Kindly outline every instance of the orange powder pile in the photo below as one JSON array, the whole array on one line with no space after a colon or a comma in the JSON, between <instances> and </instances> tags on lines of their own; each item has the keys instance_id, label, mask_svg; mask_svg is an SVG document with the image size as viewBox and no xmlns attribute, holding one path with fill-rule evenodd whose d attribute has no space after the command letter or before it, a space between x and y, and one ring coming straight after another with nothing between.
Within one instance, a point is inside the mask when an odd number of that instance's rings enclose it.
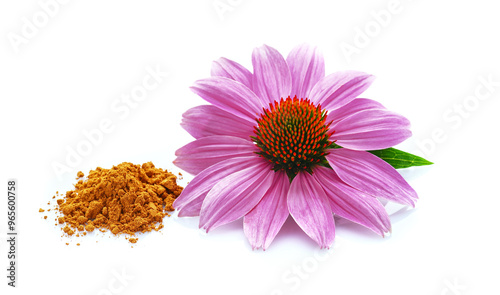
<instances>
[{"instance_id":1,"label":"orange powder pile","mask_svg":"<svg viewBox=\"0 0 500 295\"><path fill-rule=\"evenodd\" d=\"M61 215L58 219L59 224L63 225L62 229L66 234L79 236L98 229L102 231L110 230L115 235L124 234L133 235L139 232L147 232L163 228L162 220L164 216L169 216L168 211L173 211L172 204L184 189L176 184L177 177L168 171L156 167L150 162L140 165L125 162L108 169L99 167L89 172L87 179L83 179L84 175L80 170L77 175L78 182L73 190L67 192L64 198L57 200L57 209ZM137 243L137 238L128 237L128 240L133 243Z\"/></svg>"}]
</instances>

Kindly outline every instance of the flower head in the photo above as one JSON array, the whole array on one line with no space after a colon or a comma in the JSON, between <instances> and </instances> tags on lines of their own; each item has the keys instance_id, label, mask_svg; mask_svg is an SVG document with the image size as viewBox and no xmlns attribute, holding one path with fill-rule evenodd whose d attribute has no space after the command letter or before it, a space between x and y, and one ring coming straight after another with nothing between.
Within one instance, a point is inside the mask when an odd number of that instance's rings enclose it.
<instances>
[{"instance_id":1,"label":"flower head","mask_svg":"<svg viewBox=\"0 0 500 295\"><path fill-rule=\"evenodd\" d=\"M389 111L378 102L358 97L373 81L373 76L361 72L351 71L338 72L325 76L323 56L316 48L303 44L293 49L285 60L277 50L265 45L254 50L252 57L253 73L234 61L222 57L213 63L211 77L195 82L192 90L212 105L194 107L183 114L182 125L196 140L179 149L174 164L195 176L174 203L174 207L179 210L179 216L200 216L200 227L208 230L244 217L244 231L253 248L268 247L290 214L303 231L322 247L330 247L335 237L334 214L362 225L381 235L390 231L390 220L378 197L413 206L417 196L415 192L394 168L381 159L366 151L388 148L400 143L410 136L409 121L401 115Z\"/></svg>"}]
</instances>

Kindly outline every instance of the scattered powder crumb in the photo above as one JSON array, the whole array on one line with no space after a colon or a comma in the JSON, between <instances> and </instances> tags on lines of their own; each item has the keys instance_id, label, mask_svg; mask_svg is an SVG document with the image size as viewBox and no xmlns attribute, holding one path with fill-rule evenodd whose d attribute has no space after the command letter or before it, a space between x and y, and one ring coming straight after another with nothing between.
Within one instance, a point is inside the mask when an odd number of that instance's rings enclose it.
<instances>
[{"instance_id":1,"label":"scattered powder crumb","mask_svg":"<svg viewBox=\"0 0 500 295\"><path fill-rule=\"evenodd\" d=\"M47 219L47 216L44 216L44 219Z\"/></svg>"},{"instance_id":2,"label":"scattered powder crumb","mask_svg":"<svg viewBox=\"0 0 500 295\"><path fill-rule=\"evenodd\" d=\"M74 232L70 227L66 226L63 228L63 230L66 234L70 235L70 236L74 234Z\"/></svg>"},{"instance_id":3,"label":"scattered powder crumb","mask_svg":"<svg viewBox=\"0 0 500 295\"><path fill-rule=\"evenodd\" d=\"M139 238L129 238L129 242L131 243L135 243L133 244L137 243L138 239Z\"/></svg>"},{"instance_id":4,"label":"scattered powder crumb","mask_svg":"<svg viewBox=\"0 0 500 295\"><path fill-rule=\"evenodd\" d=\"M80 246L80 243L75 244L78 246Z\"/></svg>"},{"instance_id":5,"label":"scattered powder crumb","mask_svg":"<svg viewBox=\"0 0 500 295\"><path fill-rule=\"evenodd\" d=\"M69 245L69 243L64 243L67 245Z\"/></svg>"},{"instance_id":6,"label":"scattered powder crumb","mask_svg":"<svg viewBox=\"0 0 500 295\"><path fill-rule=\"evenodd\" d=\"M45 210L41 208L39 210L40 214L41 212L45 212Z\"/></svg>"},{"instance_id":7,"label":"scattered powder crumb","mask_svg":"<svg viewBox=\"0 0 500 295\"><path fill-rule=\"evenodd\" d=\"M84 173L81 171L80 170L77 174L77 178L75 179L78 179L84 177Z\"/></svg>"},{"instance_id":8,"label":"scattered powder crumb","mask_svg":"<svg viewBox=\"0 0 500 295\"><path fill-rule=\"evenodd\" d=\"M85 226L86 231L91 232L95 229L95 228L91 222L88 222L90 223Z\"/></svg>"}]
</instances>

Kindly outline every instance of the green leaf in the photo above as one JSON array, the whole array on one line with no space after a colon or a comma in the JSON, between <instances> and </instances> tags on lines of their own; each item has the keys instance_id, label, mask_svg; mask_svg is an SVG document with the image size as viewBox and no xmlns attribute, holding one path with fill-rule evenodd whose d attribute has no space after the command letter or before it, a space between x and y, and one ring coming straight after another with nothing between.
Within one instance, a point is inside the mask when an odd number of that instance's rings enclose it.
<instances>
[{"instance_id":1,"label":"green leaf","mask_svg":"<svg viewBox=\"0 0 500 295\"><path fill-rule=\"evenodd\" d=\"M414 166L422 166L429 165L433 164L433 163L421 157L393 148L386 148L388 149L369 151L369 152L377 156L382 159L388 163L396 169L406 168Z\"/></svg>"}]
</instances>

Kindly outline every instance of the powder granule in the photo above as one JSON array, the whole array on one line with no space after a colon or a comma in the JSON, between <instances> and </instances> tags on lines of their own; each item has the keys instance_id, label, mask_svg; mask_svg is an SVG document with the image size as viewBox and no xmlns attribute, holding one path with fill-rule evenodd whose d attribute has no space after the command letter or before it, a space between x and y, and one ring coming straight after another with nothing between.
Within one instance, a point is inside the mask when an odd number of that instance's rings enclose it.
<instances>
[{"instance_id":1,"label":"powder granule","mask_svg":"<svg viewBox=\"0 0 500 295\"><path fill-rule=\"evenodd\" d=\"M124 233L132 235L138 232L145 232L162 229L162 218L169 215L166 211L174 211L172 204L184 189L176 184L176 176L168 171L156 167L150 162L139 165L124 162L107 170L99 167L89 172L87 179L82 179L83 173L79 171L76 178L80 180L75 185L75 190L66 192L64 199L57 199L58 209L62 216L57 219L60 224L67 223L62 230L70 236L77 230L91 232L96 229L103 231L108 230L117 235ZM132 239L131 243L135 243L138 239Z\"/></svg>"}]
</instances>

